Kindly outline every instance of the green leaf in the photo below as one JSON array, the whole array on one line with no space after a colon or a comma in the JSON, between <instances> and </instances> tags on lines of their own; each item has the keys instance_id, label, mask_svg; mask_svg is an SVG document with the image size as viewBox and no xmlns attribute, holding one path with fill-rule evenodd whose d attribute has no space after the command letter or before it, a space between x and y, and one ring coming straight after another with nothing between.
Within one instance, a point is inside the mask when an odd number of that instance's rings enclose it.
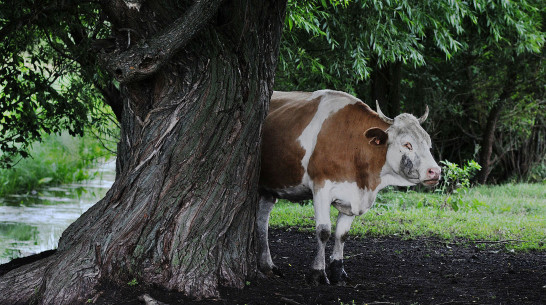
<instances>
[{"instance_id":1,"label":"green leaf","mask_svg":"<svg viewBox=\"0 0 546 305\"><path fill-rule=\"evenodd\" d=\"M54 179L51 177L45 177L43 178L39 180L38 180L37 184L38 182L38 185L46 184L52 181Z\"/></svg>"}]
</instances>

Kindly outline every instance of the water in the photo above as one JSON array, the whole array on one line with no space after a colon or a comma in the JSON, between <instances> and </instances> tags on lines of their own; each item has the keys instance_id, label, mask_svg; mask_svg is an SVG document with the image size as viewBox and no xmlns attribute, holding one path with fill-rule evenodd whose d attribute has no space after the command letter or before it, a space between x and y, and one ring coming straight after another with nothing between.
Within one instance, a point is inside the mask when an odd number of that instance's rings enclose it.
<instances>
[{"instance_id":1,"label":"water","mask_svg":"<svg viewBox=\"0 0 546 305\"><path fill-rule=\"evenodd\" d=\"M83 183L64 185L42 189L29 195L15 195L0 199L0 265L14 258L27 256L57 247L59 238L64 230L82 214L104 196L114 182L115 176L115 159L110 161L99 164L98 168L90 170L94 178Z\"/></svg>"}]
</instances>

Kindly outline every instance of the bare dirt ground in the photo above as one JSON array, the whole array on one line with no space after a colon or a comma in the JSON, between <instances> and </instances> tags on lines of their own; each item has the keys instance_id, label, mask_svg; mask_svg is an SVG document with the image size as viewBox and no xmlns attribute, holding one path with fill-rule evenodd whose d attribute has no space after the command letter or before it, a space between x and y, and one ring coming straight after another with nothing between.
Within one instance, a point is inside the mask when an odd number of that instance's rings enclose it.
<instances>
[{"instance_id":1,"label":"bare dirt ground","mask_svg":"<svg viewBox=\"0 0 546 305\"><path fill-rule=\"evenodd\" d=\"M315 242L313 234L287 230L272 229L270 233L271 249L274 262L282 271L285 277L250 280L243 290L222 288L220 299L197 301L189 300L177 293L164 291L142 285L118 287L106 282L101 287L101 296L96 300L96 304L145 304L138 298L145 294L157 301L167 304L314 304L524 304L546 304L546 252L512 253L503 249L502 245L494 244L480 249L473 244L455 245L429 239L403 240L396 238L348 238L345 248L345 268L351 280L344 286L307 286L306 275L314 254ZM7 270L5 265L0 267L0 275Z\"/></svg>"}]
</instances>

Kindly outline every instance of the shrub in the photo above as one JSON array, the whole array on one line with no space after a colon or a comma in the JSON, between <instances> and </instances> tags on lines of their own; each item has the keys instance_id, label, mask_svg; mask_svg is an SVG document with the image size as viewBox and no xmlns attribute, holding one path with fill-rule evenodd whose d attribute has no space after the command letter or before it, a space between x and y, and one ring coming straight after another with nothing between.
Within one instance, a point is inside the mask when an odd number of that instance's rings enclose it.
<instances>
[{"instance_id":1,"label":"shrub","mask_svg":"<svg viewBox=\"0 0 546 305\"><path fill-rule=\"evenodd\" d=\"M463 201L461 193L466 193L471 186L471 178L482 168L476 161L472 160L468 161L462 168L456 164L445 160L440 162L443 166L442 170L443 172L443 181L438 191L445 195L444 206L450 206L453 210L457 211L462 207L468 207L476 209L485 204L481 201L475 200L468 202Z\"/></svg>"}]
</instances>

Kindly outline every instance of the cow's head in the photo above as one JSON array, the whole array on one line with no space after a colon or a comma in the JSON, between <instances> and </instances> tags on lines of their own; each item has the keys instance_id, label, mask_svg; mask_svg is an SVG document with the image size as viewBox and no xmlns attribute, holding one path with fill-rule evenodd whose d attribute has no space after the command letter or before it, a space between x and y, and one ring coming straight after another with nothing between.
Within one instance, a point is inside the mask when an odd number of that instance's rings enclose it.
<instances>
[{"instance_id":1,"label":"cow's head","mask_svg":"<svg viewBox=\"0 0 546 305\"><path fill-rule=\"evenodd\" d=\"M377 103L377 111L379 116L382 120L390 125L386 132L378 128L372 128L366 131L366 136L373 145L382 145L387 144L386 165L386 169L391 172L391 176L396 180L388 184L397 185L414 185L420 183L429 186L437 185L440 178L441 169L435 161L430 151L432 146L430 136L421 126L428 116L428 105L424 115L418 119L413 115L405 113L399 115L393 119L386 117L381 111Z\"/></svg>"}]
</instances>

